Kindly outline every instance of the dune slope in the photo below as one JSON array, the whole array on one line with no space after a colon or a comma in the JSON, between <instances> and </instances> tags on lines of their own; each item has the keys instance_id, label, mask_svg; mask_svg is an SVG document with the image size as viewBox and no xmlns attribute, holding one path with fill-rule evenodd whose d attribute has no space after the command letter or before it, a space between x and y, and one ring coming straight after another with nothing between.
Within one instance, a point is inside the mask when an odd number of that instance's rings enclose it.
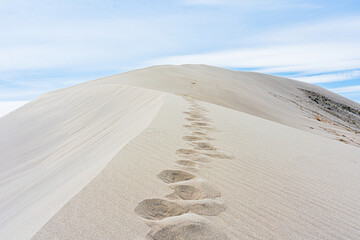
<instances>
[{"instance_id":1,"label":"dune slope","mask_svg":"<svg viewBox=\"0 0 360 240\"><path fill-rule=\"evenodd\" d=\"M1 239L36 239L338 239L360 239L360 206L357 200L360 196L359 105L321 88L292 80L257 73L239 72L203 65L184 65L180 66L159 66L137 70L93 81L47 94L1 119L0 123L2 163L0 190Z\"/></svg>"},{"instance_id":2,"label":"dune slope","mask_svg":"<svg viewBox=\"0 0 360 240\"><path fill-rule=\"evenodd\" d=\"M157 66L133 71L97 80L91 83L112 84L116 83L132 85L171 93L179 95L187 95L196 99L233 109L293 127L354 145L360 146L356 133L360 128L360 108L359 104L317 86L289 79L251 72L240 72L204 65L186 65L176 66L170 65L168 66Z\"/></svg>"},{"instance_id":3,"label":"dune slope","mask_svg":"<svg viewBox=\"0 0 360 240\"><path fill-rule=\"evenodd\" d=\"M353 239L359 238L360 206L357 199L360 195L359 186L360 182L359 171L360 149L349 145L219 106L168 95L164 97L163 107L147 129L127 144L98 176L70 201L37 233L33 239L48 239L55 236L61 239L71 239L81 237L88 239L177 239Z\"/></svg>"},{"instance_id":4,"label":"dune slope","mask_svg":"<svg viewBox=\"0 0 360 240\"><path fill-rule=\"evenodd\" d=\"M16 111L0 119L0 150L1 154L0 185L0 239L29 239L46 221L103 169L106 165L125 144L147 127L160 108L162 103L160 94L147 90L123 86L112 86L85 86L63 90L47 94Z\"/></svg>"}]
</instances>

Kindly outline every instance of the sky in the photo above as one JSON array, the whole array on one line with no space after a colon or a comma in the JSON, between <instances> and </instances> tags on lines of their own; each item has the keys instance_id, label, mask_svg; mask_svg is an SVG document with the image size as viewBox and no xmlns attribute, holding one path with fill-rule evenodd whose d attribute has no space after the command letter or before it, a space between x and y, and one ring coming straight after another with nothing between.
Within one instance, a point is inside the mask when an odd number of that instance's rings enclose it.
<instances>
[{"instance_id":1,"label":"sky","mask_svg":"<svg viewBox=\"0 0 360 240\"><path fill-rule=\"evenodd\" d=\"M33 99L46 92L102 77L152 65L202 63L237 70L253 71L291 78L321 86L360 103L360 1L356 0L179 0L130 0L0 0L0 109L7 109Z\"/></svg>"}]
</instances>

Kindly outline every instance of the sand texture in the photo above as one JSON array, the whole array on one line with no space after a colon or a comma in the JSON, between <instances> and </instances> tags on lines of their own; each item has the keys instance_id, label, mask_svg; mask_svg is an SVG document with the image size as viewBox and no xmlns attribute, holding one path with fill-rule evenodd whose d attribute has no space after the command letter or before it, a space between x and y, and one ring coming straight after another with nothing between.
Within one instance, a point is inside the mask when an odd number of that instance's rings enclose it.
<instances>
[{"instance_id":1,"label":"sand texture","mask_svg":"<svg viewBox=\"0 0 360 240\"><path fill-rule=\"evenodd\" d=\"M238 72L202 65L185 65L181 66L158 66L117 75L46 94L12 113L0 119L0 149L2 154L0 176L0 239L6 239L252 239L360 239L360 139L359 132L360 106L356 103L315 86L291 80L256 73Z\"/></svg>"}]
</instances>

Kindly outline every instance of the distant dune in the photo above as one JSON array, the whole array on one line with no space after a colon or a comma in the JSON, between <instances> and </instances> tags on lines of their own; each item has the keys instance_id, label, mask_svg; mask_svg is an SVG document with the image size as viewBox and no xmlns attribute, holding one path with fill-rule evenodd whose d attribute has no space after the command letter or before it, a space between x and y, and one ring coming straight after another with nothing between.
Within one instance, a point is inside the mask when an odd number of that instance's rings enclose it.
<instances>
[{"instance_id":1,"label":"distant dune","mask_svg":"<svg viewBox=\"0 0 360 240\"><path fill-rule=\"evenodd\" d=\"M137 70L100 79L46 94L0 119L0 239L275 239L360 239L360 104L316 86L293 80L258 73L233 71L205 65L164 65Z\"/></svg>"}]
</instances>

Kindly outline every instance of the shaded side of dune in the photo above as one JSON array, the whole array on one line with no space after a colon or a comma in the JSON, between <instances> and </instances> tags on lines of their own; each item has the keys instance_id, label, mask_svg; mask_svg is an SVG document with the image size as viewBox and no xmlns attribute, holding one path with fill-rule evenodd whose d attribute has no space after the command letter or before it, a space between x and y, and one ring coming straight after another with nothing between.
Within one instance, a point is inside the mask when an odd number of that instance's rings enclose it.
<instances>
[{"instance_id":1,"label":"shaded side of dune","mask_svg":"<svg viewBox=\"0 0 360 240\"><path fill-rule=\"evenodd\" d=\"M0 239L28 239L37 231L69 200L96 176L125 144L145 129L155 116L162 105L161 94L153 91L132 87L113 85L100 85L96 86L82 86L46 94L0 120L0 150L1 154L0 185Z\"/></svg>"}]
</instances>

